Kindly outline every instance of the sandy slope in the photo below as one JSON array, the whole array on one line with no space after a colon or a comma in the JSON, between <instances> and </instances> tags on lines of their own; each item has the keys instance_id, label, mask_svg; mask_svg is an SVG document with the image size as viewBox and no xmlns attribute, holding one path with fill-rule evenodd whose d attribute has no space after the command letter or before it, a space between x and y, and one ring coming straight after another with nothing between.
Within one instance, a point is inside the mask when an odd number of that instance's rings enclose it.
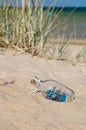
<instances>
[{"instance_id":1,"label":"sandy slope","mask_svg":"<svg viewBox=\"0 0 86 130\"><path fill-rule=\"evenodd\" d=\"M9 50L4 52L0 52L0 130L85 130L86 128L86 63L80 64L75 65L77 66L73 66L72 63L65 61L59 61L42 59L38 58L34 58L28 55L24 54L20 54L18 53L14 56L12 56L12 51ZM50 101L44 98L40 93L33 95L29 94L34 90L34 86L29 83L29 81L33 76L37 76L43 79L51 78L56 79L64 83L74 90L76 95L76 99L70 103L60 103L52 101Z\"/></svg>"}]
</instances>

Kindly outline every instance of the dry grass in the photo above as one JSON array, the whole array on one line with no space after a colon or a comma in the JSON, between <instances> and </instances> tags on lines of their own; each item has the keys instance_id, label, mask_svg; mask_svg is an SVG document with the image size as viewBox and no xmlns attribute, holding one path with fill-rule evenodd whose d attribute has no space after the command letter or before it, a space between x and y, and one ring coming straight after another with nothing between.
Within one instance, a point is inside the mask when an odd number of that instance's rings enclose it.
<instances>
[{"instance_id":1,"label":"dry grass","mask_svg":"<svg viewBox=\"0 0 86 130\"><path fill-rule=\"evenodd\" d=\"M39 45L41 50L42 49L46 43L47 37L48 37L51 30L51 28L53 25L52 19L54 11L54 8L52 8L52 11L49 7L45 12L43 8L43 3L41 7L39 7L37 6L38 0L36 0L36 6L33 0L32 1L32 7L30 4L30 0L22 0L22 6L23 7L19 8L18 1L17 2L17 6L12 8L11 7L9 3L7 4L5 0L1 9L0 7L0 41L2 41L3 41L3 46L10 46L16 48L23 48L25 50L30 50L33 54L33 52L36 47L36 50ZM50 16L47 16L47 13L50 12ZM26 8L26 2L28 6ZM2 42L1 42L1 46L2 46Z\"/></svg>"},{"instance_id":2,"label":"dry grass","mask_svg":"<svg viewBox=\"0 0 86 130\"><path fill-rule=\"evenodd\" d=\"M2 1L2 6L0 9L0 46L5 48L10 47L14 48L15 50L24 51L31 53L33 55L38 55L42 56L44 54L46 49L48 52L48 47L52 45L49 45L52 41L48 41L51 35L51 31L56 29L55 28L60 25L54 21L56 21L56 20L61 14L64 8L64 6L57 14L53 15L55 10L54 8L50 8L50 7L45 10L43 8L43 3L42 3L40 8L38 5L38 0L36 0L36 2L33 1L35 0L32 0L32 5L31 7L30 0L22 0L22 6L20 9L19 5L18 0L17 0L17 4L16 7L12 7L11 5L12 1L10 1L7 5L6 1ZM70 38L66 39L63 33L63 38L61 39L57 39L53 40L54 43L53 46L55 45L55 40L56 40L56 43L63 43L58 51L63 55L63 50L68 47L71 42L72 34L71 34ZM75 45L75 43L79 43L82 44L82 41L74 40L76 41L72 41ZM66 27L62 27L60 30L64 29ZM54 2L51 6L55 4L55 0ZM71 14L73 13L75 9L71 13ZM47 43L47 48L45 48L46 46ZM60 58L59 56L57 59ZM65 33L65 32L66 31L62 32ZM83 54L85 54L84 52Z\"/></svg>"}]
</instances>

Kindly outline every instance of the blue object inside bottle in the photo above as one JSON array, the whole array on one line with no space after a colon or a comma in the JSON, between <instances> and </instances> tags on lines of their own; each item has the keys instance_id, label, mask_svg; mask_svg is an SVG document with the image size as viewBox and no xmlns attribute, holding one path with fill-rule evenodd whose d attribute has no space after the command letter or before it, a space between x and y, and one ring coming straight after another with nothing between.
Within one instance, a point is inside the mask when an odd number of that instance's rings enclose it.
<instances>
[{"instance_id":1,"label":"blue object inside bottle","mask_svg":"<svg viewBox=\"0 0 86 130\"><path fill-rule=\"evenodd\" d=\"M60 95L60 93L59 95L60 90L56 90L52 96L53 101L54 99L59 101Z\"/></svg>"},{"instance_id":2,"label":"blue object inside bottle","mask_svg":"<svg viewBox=\"0 0 86 130\"><path fill-rule=\"evenodd\" d=\"M61 102L65 102L66 101L66 97L67 97L66 93L59 94L60 90L56 90L55 92L50 89L51 90L47 90L46 92L47 96L48 99L55 100Z\"/></svg>"},{"instance_id":3,"label":"blue object inside bottle","mask_svg":"<svg viewBox=\"0 0 86 130\"><path fill-rule=\"evenodd\" d=\"M66 101L66 97L67 97L66 93L63 93L60 98L60 102L65 102Z\"/></svg>"},{"instance_id":4,"label":"blue object inside bottle","mask_svg":"<svg viewBox=\"0 0 86 130\"><path fill-rule=\"evenodd\" d=\"M48 96L52 96L52 92L54 91L51 90L47 90L46 93Z\"/></svg>"}]
</instances>

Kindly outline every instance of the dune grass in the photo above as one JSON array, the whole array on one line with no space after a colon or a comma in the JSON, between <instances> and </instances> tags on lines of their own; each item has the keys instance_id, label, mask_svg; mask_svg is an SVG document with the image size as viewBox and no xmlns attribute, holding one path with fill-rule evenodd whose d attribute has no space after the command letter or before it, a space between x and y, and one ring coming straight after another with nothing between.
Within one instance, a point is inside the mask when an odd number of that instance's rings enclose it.
<instances>
[{"instance_id":1,"label":"dune grass","mask_svg":"<svg viewBox=\"0 0 86 130\"><path fill-rule=\"evenodd\" d=\"M43 49L44 45L46 44L47 38L48 37L50 32L51 32L51 28L53 27L54 21L55 19L52 21L54 10L54 8L49 8L44 11L43 6L43 2L40 8L38 5L38 0L36 0L36 3L32 0L32 4L30 4L30 0L22 0L22 7L19 7L18 2L16 7L12 7L9 2L7 4L5 0L1 9L0 7L0 37L1 45L5 47L7 46L11 46L15 48L23 48L21 49L29 51L33 53L34 53L33 51L38 47L39 49ZM27 7L26 5L27 3ZM49 12L49 16L48 14Z\"/></svg>"},{"instance_id":2,"label":"dune grass","mask_svg":"<svg viewBox=\"0 0 86 130\"><path fill-rule=\"evenodd\" d=\"M54 13L55 11L54 5L56 0L54 0L54 1L50 7L45 9L43 7L44 1L42 1L41 6L38 5L39 1L40 0L22 0L22 6L20 7L18 0L16 0L16 7L14 7L13 8L12 3L14 1L10 0L7 4L6 0L2 0L1 2L0 13L0 46L3 47L7 48L10 47L14 48L15 50L26 51L32 54L33 55L42 55L42 53L47 43L47 47L49 43L50 42L47 42L50 37L51 33L53 30L55 31L56 27L60 25L56 22L56 19L61 15L64 8L64 6L58 13ZM63 33L63 43L58 50L60 57L63 55L64 55L64 51L67 47L69 45L72 34L71 34L70 38L65 41L65 28L67 27L63 26L65 27L59 28L61 29L55 32L57 33L59 33L60 30L64 30ZM73 12L75 10L74 8ZM72 11L71 14L73 13Z\"/></svg>"}]
</instances>

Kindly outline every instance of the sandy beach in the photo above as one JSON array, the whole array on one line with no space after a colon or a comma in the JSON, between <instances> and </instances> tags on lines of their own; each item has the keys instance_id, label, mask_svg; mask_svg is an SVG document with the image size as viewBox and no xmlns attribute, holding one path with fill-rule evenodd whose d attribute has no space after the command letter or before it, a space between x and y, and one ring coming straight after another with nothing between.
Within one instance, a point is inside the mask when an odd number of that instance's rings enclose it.
<instances>
[{"instance_id":1,"label":"sandy beach","mask_svg":"<svg viewBox=\"0 0 86 130\"><path fill-rule=\"evenodd\" d=\"M5 51L0 51L0 130L86 130L86 63L78 63L75 65L72 64L72 62L65 61L49 60L45 58L32 57L31 55L23 53L18 52L13 57L13 51L9 49ZM31 92L36 88L30 83L31 77L32 79L35 75L41 79L54 79L59 81L65 84L75 91L75 100L69 103L63 103L52 101L45 99L41 93L39 93L31 95Z\"/></svg>"}]
</instances>

